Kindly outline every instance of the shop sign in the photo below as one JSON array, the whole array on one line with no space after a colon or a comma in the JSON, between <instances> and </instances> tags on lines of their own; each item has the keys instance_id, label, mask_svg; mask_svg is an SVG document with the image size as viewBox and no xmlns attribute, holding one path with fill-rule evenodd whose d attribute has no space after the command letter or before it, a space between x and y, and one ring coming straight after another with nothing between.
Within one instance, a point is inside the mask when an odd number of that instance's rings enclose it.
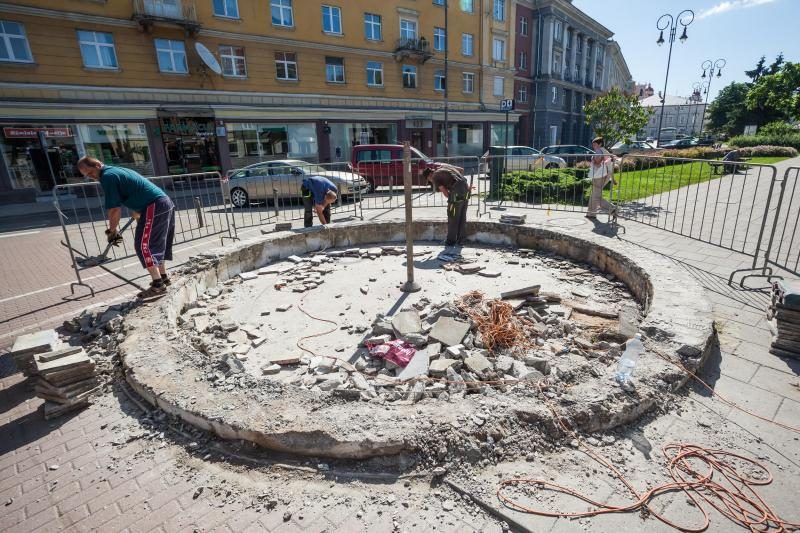
<instances>
[{"instance_id":1,"label":"shop sign","mask_svg":"<svg viewBox=\"0 0 800 533\"><path fill-rule=\"evenodd\" d=\"M60 138L71 137L73 136L71 128L27 128L3 127L3 133L6 138L36 138L41 134L49 138Z\"/></svg>"},{"instance_id":2,"label":"shop sign","mask_svg":"<svg viewBox=\"0 0 800 533\"><path fill-rule=\"evenodd\" d=\"M418 119L406 119L406 129L428 129L432 128L432 120Z\"/></svg>"}]
</instances>

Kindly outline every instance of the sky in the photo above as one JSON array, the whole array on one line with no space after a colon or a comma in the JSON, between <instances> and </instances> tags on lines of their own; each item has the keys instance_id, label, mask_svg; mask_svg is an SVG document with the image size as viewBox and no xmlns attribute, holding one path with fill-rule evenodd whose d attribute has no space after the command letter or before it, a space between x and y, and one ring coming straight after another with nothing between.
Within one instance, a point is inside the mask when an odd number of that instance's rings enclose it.
<instances>
[{"instance_id":1,"label":"sky","mask_svg":"<svg viewBox=\"0 0 800 533\"><path fill-rule=\"evenodd\" d=\"M663 91L668 53L668 41L660 47L656 44L659 34L656 24L661 15L670 14L674 17L684 9L695 11L695 19L687 28L688 39L682 45L678 39L682 29L678 31L673 47L667 92L671 95L690 96L694 83L702 81L702 63L706 60L726 59L726 65L722 70L722 77L712 79L708 102L713 100L720 89L734 81L738 82L749 81L743 72L753 68L762 55L766 56L768 66L779 52L783 52L787 61L800 62L800 0L572 0L575 6L614 32L613 38L619 43L634 80L638 83L650 81L656 93ZM668 30L663 37L668 40Z\"/></svg>"}]
</instances>

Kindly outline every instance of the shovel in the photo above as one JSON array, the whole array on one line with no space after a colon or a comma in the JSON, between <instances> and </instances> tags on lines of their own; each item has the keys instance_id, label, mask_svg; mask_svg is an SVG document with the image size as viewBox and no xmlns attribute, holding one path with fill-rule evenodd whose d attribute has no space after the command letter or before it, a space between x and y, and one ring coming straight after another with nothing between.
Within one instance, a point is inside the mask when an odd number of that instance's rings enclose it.
<instances>
[{"instance_id":1,"label":"shovel","mask_svg":"<svg viewBox=\"0 0 800 533\"><path fill-rule=\"evenodd\" d=\"M110 260L108 254L114 244L110 242L108 244L101 254L97 256L76 258L75 260L78 265L83 268L87 268L97 266ZM123 226L118 233L118 235L122 235L127 228L134 222L134 218L130 218Z\"/></svg>"}]
</instances>

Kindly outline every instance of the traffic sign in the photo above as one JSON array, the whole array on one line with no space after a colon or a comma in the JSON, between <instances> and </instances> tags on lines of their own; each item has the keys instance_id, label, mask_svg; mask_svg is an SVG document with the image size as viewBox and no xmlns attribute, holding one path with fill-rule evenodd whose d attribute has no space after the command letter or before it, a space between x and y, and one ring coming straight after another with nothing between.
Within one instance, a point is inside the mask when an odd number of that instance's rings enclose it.
<instances>
[{"instance_id":1,"label":"traffic sign","mask_svg":"<svg viewBox=\"0 0 800 533\"><path fill-rule=\"evenodd\" d=\"M501 111L505 111L506 112L510 111L514 109L514 99L505 99L501 101Z\"/></svg>"}]
</instances>

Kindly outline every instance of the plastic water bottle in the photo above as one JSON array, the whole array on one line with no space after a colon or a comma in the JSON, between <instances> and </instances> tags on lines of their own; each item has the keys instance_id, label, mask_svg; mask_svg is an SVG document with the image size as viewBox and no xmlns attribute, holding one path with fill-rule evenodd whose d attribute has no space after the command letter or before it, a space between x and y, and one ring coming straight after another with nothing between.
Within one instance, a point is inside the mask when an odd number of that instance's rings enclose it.
<instances>
[{"instance_id":1,"label":"plastic water bottle","mask_svg":"<svg viewBox=\"0 0 800 533\"><path fill-rule=\"evenodd\" d=\"M634 338L629 340L626 344L626 348L619 361L617 371L615 377L620 384L627 384L629 381L635 367L637 361L640 355L644 350L644 346L641 339L641 334L637 333Z\"/></svg>"}]
</instances>

